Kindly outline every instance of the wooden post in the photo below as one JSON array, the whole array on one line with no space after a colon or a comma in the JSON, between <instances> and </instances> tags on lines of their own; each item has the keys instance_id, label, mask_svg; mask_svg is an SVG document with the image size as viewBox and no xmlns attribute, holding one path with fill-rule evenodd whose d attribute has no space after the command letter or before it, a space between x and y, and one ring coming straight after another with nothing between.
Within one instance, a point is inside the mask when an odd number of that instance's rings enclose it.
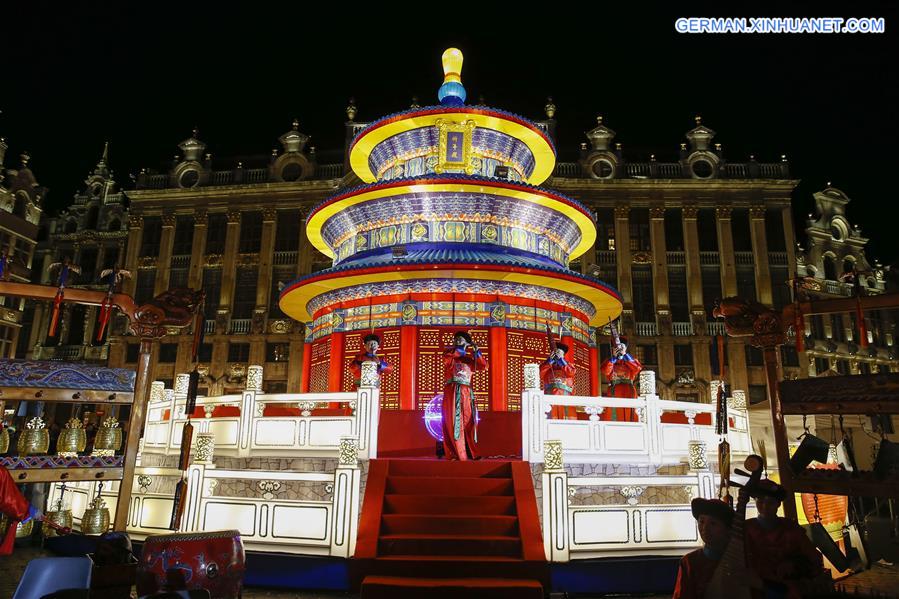
<instances>
[{"instance_id":1,"label":"wooden post","mask_svg":"<svg viewBox=\"0 0 899 599\"><path fill-rule=\"evenodd\" d=\"M154 340L159 338L147 337L141 337L134 393L134 398L131 408L123 468L123 475L120 485L113 526L114 530L125 531L127 527L138 446L141 434L147 403L149 399L150 377L150 356Z\"/></svg>"},{"instance_id":2,"label":"wooden post","mask_svg":"<svg viewBox=\"0 0 899 599\"><path fill-rule=\"evenodd\" d=\"M495 326L489 329L488 346L490 361L488 373L490 387L489 394L490 411L508 411L507 345L507 329L501 326Z\"/></svg>"},{"instance_id":3,"label":"wooden post","mask_svg":"<svg viewBox=\"0 0 899 599\"><path fill-rule=\"evenodd\" d=\"M761 347L763 351L773 432L775 441L777 463L781 484L787 491L787 498L783 503L785 517L793 521L797 521L796 505L793 496L793 475L789 463L790 459L787 432L785 421L780 400L779 385L782 375L779 345L769 344Z\"/></svg>"},{"instance_id":4,"label":"wooden post","mask_svg":"<svg viewBox=\"0 0 899 599\"><path fill-rule=\"evenodd\" d=\"M399 401L401 410L417 410L417 382L416 378L418 354L417 337L417 327L410 325L400 326L400 363L393 366L399 370Z\"/></svg>"}]
</instances>

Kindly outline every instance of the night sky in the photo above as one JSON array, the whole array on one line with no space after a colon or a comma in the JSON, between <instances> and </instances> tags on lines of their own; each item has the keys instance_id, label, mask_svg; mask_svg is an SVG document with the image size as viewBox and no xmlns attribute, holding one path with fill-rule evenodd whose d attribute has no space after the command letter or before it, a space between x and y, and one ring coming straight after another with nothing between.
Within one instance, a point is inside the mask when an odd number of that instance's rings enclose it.
<instances>
[{"instance_id":1,"label":"night sky","mask_svg":"<svg viewBox=\"0 0 899 599\"><path fill-rule=\"evenodd\" d=\"M674 32L674 18L685 16L729 16L721 3L710 9L679 7L656 13L632 3L548 3L528 9L521 2L487 10L478 3L372 3L383 7L379 13L359 13L347 3L336 2L334 12L310 11L311 2L214 4L198 8L194 3L48 4L20 2L3 8L0 134L10 145L5 165L16 168L20 151L28 149L37 180L51 189L46 203L51 213L67 206L109 139L111 165L124 188L142 167L164 168L196 124L217 169L231 168L241 156L267 155L295 116L318 150L320 162L340 161L347 99L355 96L361 122L407 108L413 95L424 105L434 103L442 77L439 56L451 44L464 52L463 79L471 104L482 94L487 104L540 120L548 94L557 104L559 160L575 161L584 133L601 113L632 161L674 160L696 113L716 132L727 160L740 163L753 154L763 163L788 155L794 177L802 179L793 200L798 223L814 208L811 194L831 182L853 198L848 217L872 238L867 256L889 262L899 259L895 190L897 123L896 10L888 4L846 4L837 9L779 7L777 14L758 8L733 13L742 16L796 16L885 17L885 35L685 35Z\"/></svg>"}]
</instances>

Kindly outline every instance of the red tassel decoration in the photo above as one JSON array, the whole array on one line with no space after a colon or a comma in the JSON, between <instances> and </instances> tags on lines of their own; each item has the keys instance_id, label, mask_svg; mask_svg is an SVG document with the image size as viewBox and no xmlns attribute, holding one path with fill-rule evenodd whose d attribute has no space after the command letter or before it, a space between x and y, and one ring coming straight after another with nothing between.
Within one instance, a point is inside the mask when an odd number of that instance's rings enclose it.
<instances>
[{"instance_id":1,"label":"red tassel decoration","mask_svg":"<svg viewBox=\"0 0 899 599\"><path fill-rule=\"evenodd\" d=\"M868 338L864 315L859 298L857 298L856 315L860 337L859 342L860 347L864 348L868 348Z\"/></svg>"},{"instance_id":2,"label":"red tassel decoration","mask_svg":"<svg viewBox=\"0 0 899 599\"><path fill-rule=\"evenodd\" d=\"M98 333L97 334L96 341L101 341L108 323L111 313L111 307L108 302L109 301L105 299L100 309Z\"/></svg>"},{"instance_id":3,"label":"red tassel decoration","mask_svg":"<svg viewBox=\"0 0 899 599\"><path fill-rule=\"evenodd\" d=\"M205 319L203 311L203 306L200 306L196 314L192 350L192 362L196 363L198 359L198 353L200 345L202 344L205 332Z\"/></svg>"},{"instance_id":4,"label":"red tassel decoration","mask_svg":"<svg viewBox=\"0 0 899 599\"><path fill-rule=\"evenodd\" d=\"M804 342L805 330L804 317L797 303L795 321L794 325L796 338L796 349L797 353L804 351Z\"/></svg>"},{"instance_id":5,"label":"red tassel decoration","mask_svg":"<svg viewBox=\"0 0 899 599\"><path fill-rule=\"evenodd\" d=\"M51 337L55 337L56 335L60 312L60 308L62 301L63 297L61 292L58 292L54 300L54 305L49 329L48 334Z\"/></svg>"}]
</instances>

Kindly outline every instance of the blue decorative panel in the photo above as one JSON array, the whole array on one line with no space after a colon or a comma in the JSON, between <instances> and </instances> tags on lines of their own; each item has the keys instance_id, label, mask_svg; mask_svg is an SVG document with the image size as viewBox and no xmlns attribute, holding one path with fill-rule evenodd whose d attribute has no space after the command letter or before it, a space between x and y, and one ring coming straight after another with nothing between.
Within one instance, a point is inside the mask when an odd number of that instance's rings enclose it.
<instances>
[{"instance_id":1,"label":"blue decorative panel","mask_svg":"<svg viewBox=\"0 0 899 599\"><path fill-rule=\"evenodd\" d=\"M83 391L94 390L121 392L134 392L136 371L128 369L111 368L89 364L76 364L58 361L35 361L2 359L0 363L0 387L16 387L70 389Z\"/></svg>"}]
</instances>

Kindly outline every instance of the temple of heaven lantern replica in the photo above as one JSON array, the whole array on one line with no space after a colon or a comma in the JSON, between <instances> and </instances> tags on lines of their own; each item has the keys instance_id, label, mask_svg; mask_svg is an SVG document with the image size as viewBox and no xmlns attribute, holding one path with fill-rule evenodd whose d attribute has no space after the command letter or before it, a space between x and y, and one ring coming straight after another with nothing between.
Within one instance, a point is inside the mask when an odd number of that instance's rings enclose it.
<instances>
[{"instance_id":1,"label":"temple of heaven lantern replica","mask_svg":"<svg viewBox=\"0 0 899 599\"><path fill-rule=\"evenodd\" d=\"M519 409L525 363L543 361L549 350L548 328L571 348L568 357L577 367L575 395L598 395L598 356L592 331L620 315L621 303L617 291L599 280L569 270L568 263L594 245L596 230L593 214L577 201L540 186L554 171L555 147L541 126L513 114L481 106L468 106L461 79L462 53L452 48L443 54L444 82L438 91L439 105L413 109L382 118L359 132L349 148L349 162L363 185L341 191L313 209L306 220L306 235L315 248L334 259L332 267L297 279L282 289L280 309L308 327L302 377L304 392L347 391L354 389L349 365L366 335L373 331L381 337L381 354L395 368L381 380L381 408L423 409L444 386L440 353L452 343L454 330L467 330L492 366L474 376L473 387L479 411Z\"/></svg>"}]
</instances>

